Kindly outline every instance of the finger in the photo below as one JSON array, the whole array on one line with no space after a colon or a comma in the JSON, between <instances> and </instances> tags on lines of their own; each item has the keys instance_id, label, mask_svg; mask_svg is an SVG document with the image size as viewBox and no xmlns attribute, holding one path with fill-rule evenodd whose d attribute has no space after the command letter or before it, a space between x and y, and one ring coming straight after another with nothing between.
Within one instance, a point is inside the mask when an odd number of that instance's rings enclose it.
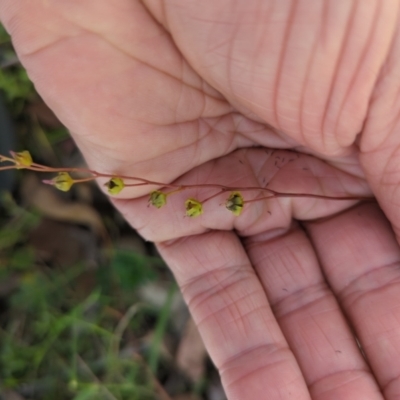
<instances>
[{"instance_id":1,"label":"finger","mask_svg":"<svg viewBox=\"0 0 400 400\"><path fill-rule=\"evenodd\" d=\"M265 399L267 390L269 399L292 399L294 394L297 399L310 399L307 388L295 359L289 348L269 306L264 292L236 235L231 232L212 232L200 235L188 237L171 242L158 244L158 249L174 273L195 321L198 326L210 355L220 372L222 381L228 398L232 400L255 399Z\"/></svg>"},{"instance_id":2,"label":"finger","mask_svg":"<svg viewBox=\"0 0 400 400\"><path fill-rule=\"evenodd\" d=\"M229 230L235 228L242 236L248 236L274 229L287 229L290 225L292 218L303 219L319 218L341 210L353 204L355 200L328 200L311 198L289 197L270 198L257 202L245 202L264 197L266 193L258 189L246 191L248 187L265 187L285 193L304 193L324 195L368 195L370 191L363 180L334 168L312 157L292 152L257 149L239 150L229 155L200 166L173 183L180 185L199 183L199 187L188 189L168 196L166 205L159 209L148 205L148 197L135 200L114 200L116 205L127 219L147 240L162 241L189 235L202 233L210 229ZM224 207L230 191L217 194L221 190L200 185L213 183L224 185L240 190L245 200L243 211L239 216L235 216ZM219 194L203 204L203 214L196 218L185 217L185 201L191 197L201 201L215 195Z\"/></svg>"},{"instance_id":3,"label":"finger","mask_svg":"<svg viewBox=\"0 0 400 400\"><path fill-rule=\"evenodd\" d=\"M386 399L398 399L400 394L400 276L399 270L400 260L400 250L389 224L378 208L373 205L360 205L338 216L325 221L308 223L306 225L323 267L327 279L354 328L355 332L373 372L381 387Z\"/></svg>"},{"instance_id":4,"label":"finger","mask_svg":"<svg viewBox=\"0 0 400 400\"><path fill-rule=\"evenodd\" d=\"M376 1L339 0L310 2L306 0L286 1L251 1L199 2L195 0L176 0L165 3L148 0L149 7L168 27L182 52L193 65L197 65L201 75L222 93L242 112L252 114L281 130L300 143L324 154L341 154L354 143L356 136L362 129L373 89L390 48L398 23L399 2L390 0ZM392 85L394 93L396 85Z\"/></svg>"},{"instance_id":5,"label":"finger","mask_svg":"<svg viewBox=\"0 0 400 400\"><path fill-rule=\"evenodd\" d=\"M367 364L360 352L353 333L344 316L339 305L321 273L320 267L312 246L304 232L298 228L294 228L282 236L274 237L268 232L249 238L245 241L245 248L267 295L270 305L286 339L300 366L313 399L317 400L342 399L379 399L383 398Z\"/></svg>"}]
</instances>

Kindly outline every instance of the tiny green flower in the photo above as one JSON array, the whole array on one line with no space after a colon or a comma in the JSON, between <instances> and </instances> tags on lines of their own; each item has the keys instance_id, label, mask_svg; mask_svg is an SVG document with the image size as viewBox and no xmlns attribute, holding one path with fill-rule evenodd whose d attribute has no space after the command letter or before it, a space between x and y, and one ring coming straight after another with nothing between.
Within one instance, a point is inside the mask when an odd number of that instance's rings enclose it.
<instances>
[{"instance_id":1,"label":"tiny green flower","mask_svg":"<svg viewBox=\"0 0 400 400\"><path fill-rule=\"evenodd\" d=\"M167 194L161 191L156 190L156 191L151 192L150 195L149 202L154 206L157 208L160 208L166 204L167 200Z\"/></svg>"},{"instance_id":2,"label":"tiny green flower","mask_svg":"<svg viewBox=\"0 0 400 400\"><path fill-rule=\"evenodd\" d=\"M69 174L70 173L64 172L59 172L57 176L50 181L48 182L55 186L58 190L63 191L65 192L70 190L71 187L75 182Z\"/></svg>"},{"instance_id":3,"label":"tiny green flower","mask_svg":"<svg viewBox=\"0 0 400 400\"><path fill-rule=\"evenodd\" d=\"M30 155L29 151L24 150L26 151L18 152L19 153L11 152L11 153L16 163L16 167L17 169L29 167L32 165L33 161L31 154Z\"/></svg>"},{"instance_id":4,"label":"tiny green flower","mask_svg":"<svg viewBox=\"0 0 400 400\"><path fill-rule=\"evenodd\" d=\"M190 198L185 201L186 216L192 217L196 217L201 215L203 212L203 208L202 203L196 200L197 199Z\"/></svg>"},{"instance_id":5,"label":"tiny green flower","mask_svg":"<svg viewBox=\"0 0 400 400\"><path fill-rule=\"evenodd\" d=\"M125 186L125 184L122 178L116 177L114 177L110 179L105 185L107 188L109 193L115 195L120 193Z\"/></svg>"},{"instance_id":6,"label":"tiny green flower","mask_svg":"<svg viewBox=\"0 0 400 400\"><path fill-rule=\"evenodd\" d=\"M244 200L240 192L232 192L227 200L225 204L226 208L230 211L236 216L240 215L243 209L244 205Z\"/></svg>"}]
</instances>

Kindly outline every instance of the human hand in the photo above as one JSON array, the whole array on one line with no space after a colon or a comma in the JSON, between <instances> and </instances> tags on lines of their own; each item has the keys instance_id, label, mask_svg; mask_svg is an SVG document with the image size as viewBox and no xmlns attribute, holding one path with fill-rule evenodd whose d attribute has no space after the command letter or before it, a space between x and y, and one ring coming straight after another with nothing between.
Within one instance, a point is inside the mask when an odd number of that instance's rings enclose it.
<instances>
[{"instance_id":1,"label":"human hand","mask_svg":"<svg viewBox=\"0 0 400 400\"><path fill-rule=\"evenodd\" d=\"M399 119L399 62L398 1L360 2L345 0L333 2L280 1L204 2L171 0L167 2L120 0L109 1L1 0L0 16L12 35L17 50L39 92L73 134L91 167L102 172L131 175L164 182L221 183L247 186L268 184L279 190L335 194L341 191L365 195L372 189L397 236L400 225L397 158ZM125 199L114 200L116 205L144 237L154 241L173 270L212 357L219 370L229 399L263 398L366 399L392 398L399 396L400 314L397 305L400 299L398 279L399 248L389 225L375 205L364 205L342 211L355 203L307 199L277 199L249 204L237 219L219 205L220 197L208 202L203 215L196 219L183 218L182 203L187 196L206 197L211 193L201 190L170 196L168 208L147 209L146 187L123 191ZM248 149L255 145L276 149L295 149L313 156ZM368 361L360 354L353 331L358 338ZM295 223L325 217L318 222Z\"/></svg>"}]
</instances>

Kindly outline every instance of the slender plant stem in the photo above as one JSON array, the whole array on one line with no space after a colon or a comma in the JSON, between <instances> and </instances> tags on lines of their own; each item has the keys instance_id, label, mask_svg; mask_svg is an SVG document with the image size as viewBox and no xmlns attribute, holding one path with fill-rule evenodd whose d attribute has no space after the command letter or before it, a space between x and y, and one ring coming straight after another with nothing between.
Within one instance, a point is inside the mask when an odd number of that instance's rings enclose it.
<instances>
[{"instance_id":1,"label":"slender plant stem","mask_svg":"<svg viewBox=\"0 0 400 400\"><path fill-rule=\"evenodd\" d=\"M330 200L370 200L374 198L370 197L353 195L341 195L337 196L306 193L280 192L268 188L257 186L237 187L233 187L215 183L195 184L178 184L153 181L138 177L124 175L101 173L91 169L74 167L62 168L55 168L33 162L30 166L21 165L16 159L0 155L0 162L10 162L13 164L0 167L0 171L14 169L25 169L43 173L57 173L61 172L87 174L91 176L83 178L74 179L74 183L88 182L98 178L104 178L111 179L117 177L124 180L124 186L129 187L145 186L147 185L173 189L169 192L163 193L168 196L185 190L206 188L219 189L218 192L202 201L204 203L226 192L241 191L239 192L250 191L255 191L267 193L269 195L254 199L244 201L248 203L254 202L272 198L283 197L295 197L312 198ZM129 181L136 181L136 183L129 183ZM49 183L52 181L43 181Z\"/></svg>"}]
</instances>

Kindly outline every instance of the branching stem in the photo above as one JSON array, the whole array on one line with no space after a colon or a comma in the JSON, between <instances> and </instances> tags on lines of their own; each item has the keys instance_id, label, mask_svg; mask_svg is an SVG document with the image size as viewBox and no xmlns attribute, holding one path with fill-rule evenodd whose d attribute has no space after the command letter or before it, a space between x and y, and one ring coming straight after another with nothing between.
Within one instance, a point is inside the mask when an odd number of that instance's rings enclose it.
<instances>
[{"instance_id":1,"label":"branching stem","mask_svg":"<svg viewBox=\"0 0 400 400\"><path fill-rule=\"evenodd\" d=\"M163 192L157 191L157 196L152 197L158 201L157 206L159 209L166 201L166 197L190 189L219 189L217 193L200 202L202 204L226 192L244 192L253 191L266 193L268 195L249 200L242 199L243 203L250 203L278 197L292 198L297 197L322 199L327 200L371 200L371 197L352 195L341 195L337 196L305 193L280 192L268 188L259 186L233 187L215 183L193 184L179 184L159 182L138 177L124 175L101 173L97 171L85 168L69 167L71 168L55 168L33 162L29 152L25 151L20 153L11 152L12 157L0 155L0 162L12 163L10 165L0 166L0 171L14 169L27 169L33 171L44 173L58 173L58 179L48 180L44 180L43 183L55 185L61 190L68 190L73 184L87 182L100 178L105 178L109 180L108 185L109 193L116 194L125 187L152 186L167 188L172 189L168 192ZM68 175L69 173L90 176L74 179ZM164 202L162 205L160 201Z\"/></svg>"}]
</instances>

